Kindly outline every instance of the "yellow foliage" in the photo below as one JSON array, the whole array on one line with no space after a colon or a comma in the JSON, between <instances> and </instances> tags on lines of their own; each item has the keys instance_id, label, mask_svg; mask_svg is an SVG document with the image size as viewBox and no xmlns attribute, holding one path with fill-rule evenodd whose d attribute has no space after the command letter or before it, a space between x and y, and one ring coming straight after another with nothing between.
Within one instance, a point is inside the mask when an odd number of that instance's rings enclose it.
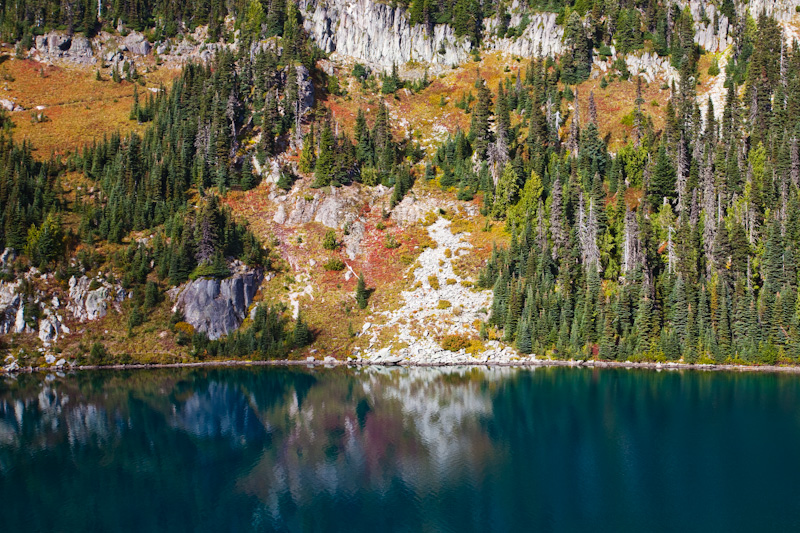
<instances>
[{"instance_id":1,"label":"yellow foliage","mask_svg":"<svg viewBox=\"0 0 800 533\"><path fill-rule=\"evenodd\" d=\"M194 334L195 330L194 326L184 321L176 323L174 327L176 332L183 333L190 336Z\"/></svg>"}]
</instances>

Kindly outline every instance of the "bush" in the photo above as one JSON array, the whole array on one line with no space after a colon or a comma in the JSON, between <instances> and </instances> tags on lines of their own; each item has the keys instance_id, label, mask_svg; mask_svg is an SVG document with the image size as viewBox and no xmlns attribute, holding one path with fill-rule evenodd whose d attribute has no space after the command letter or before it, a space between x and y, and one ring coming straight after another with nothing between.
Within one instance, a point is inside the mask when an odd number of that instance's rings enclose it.
<instances>
[{"instance_id":1,"label":"bush","mask_svg":"<svg viewBox=\"0 0 800 533\"><path fill-rule=\"evenodd\" d=\"M285 172L285 171L280 173L279 179L277 183L277 187L283 190L287 191L291 189L293 185L294 181L292 176L289 172Z\"/></svg>"},{"instance_id":2,"label":"bush","mask_svg":"<svg viewBox=\"0 0 800 533\"><path fill-rule=\"evenodd\" d=\"M332 230L328 230L325 235L322 244L323 248L327 250L332 250L336 249L338 245L335 232Z\"/></svg>"},{"instance_id":3,"label":"bush","mask_svg":"<svg viewBox=\"0 0 800 533\"><path fill-rule=\"evenodd\" d=\"M446 300L440 300L437 305L437 309L443 310L452 307L452 305L450 301Z\"/></svg>"},{"instance_id":4,"label":"bush","mask_svg":"<svg viewBox=\"0 0 800 533\"><path fill-rule=\"evenodd\" d=\"M363 64L356 63L353 68L352 72L352 76L360 80L361 81L365 80L368 76L367 70Z\"/></svg>"},{"instance_id":5,"label":"bush","mask_svg":"<svg viewBox=\"0 0 800 533\"><path fill-rule=\"evenodd\" d=\"M618 57L613 64L613 68L619 71L620 77L624 80L628 80L630 76L630 73L627 67L627 63L622 57Z\"/></svg>"},{"instance_id":6,"label":"bush","mask_svg":"<svg viewBox=\"0 0 800 533\"><path fill-rule=\"evenodd\" d=\"M173 329L178 333L182 333L190 337L195 333L195 328L190 324L184 321L180 321L175 324Z\"/></svg>"},{"instance_id":7,"label":"bush","mask_svg":"<svg viewBox=\"0 0 800 533\"><path fill-rule=\"evenodd\" d=\"M435 290L439 290L440 286L438 278L436 275L432 275L428 277L428 279L429 285Z\"/></svg>"},{"instance_id":8,"label":"bush","mask_svg":"<svg viewBox=\"0 0 800 533\"><path fill-rule=\"evenodd\" d=\"M108 363L109 355L104 345L99 342L95 342L92 346L90 351L89 358L89 362L93 365L102 365Z\"/></svg>"},{"instance_id":9,"label":"bush","mask_svg":"<svg viewBox=\"0 0 800 533\"><path fill-rule=\"evenodd\" d=\"M441 344L442 348L449 351L456 352L462 349L467 349L470 345L470 340L464 336L460 335L448 335L443 338Z\"/></svg>"},{"instance_id":10,"label":"bush","mask_svg":"<svg viewBox=\"0 0 800 533\"><path fill-rule=\"evenodd\" d=\"M395 249L401 246L400 245L400 244L392 234L388 234L386 238L385 247L388 249Z\"/></svg>"},{"instance_id":11,"label":"bush","mask_svg":"<svg viewBox=\"0 0 800 533\"><path fill-rule=\"evenodd\" d=\"M329 259L324 265L325 270L330 271L340 271L344 270L345 266L346 266L344 262L340 259L335 257Z\"/></svg>"},{"instance_id":12,"label":"bush","mask_svg":"<svg viewBox=\"0 0 800 533\"><path fill-rule=\"evenodd\" d=\"M711 76L716 76L720 74L720 70L719 65L717 59L714 59L709 67L708 71L708 75Z\"/></svg>"},{"instance_id":13,"label":"bush","mask_svg":"<svg viewBox=\"0 0 800 533\"><path fill-rule=\"evenodd\" d=\"M138 306L135 306L130 313L128 319L128 326L130 330L141 325L144 321L144 315Z\"/></svg>"},{"instance_id":14,"label":"bush","mask_svg":"<svg viewBox=\"0 0 800 533\"><path fill-rule=\"evenodd\" d=\"M189 279L195 280L201 277L211 277L220 279L224 279L230 276L231 274L230 270L224 258L218 253L211 262L204 262L198 265L189 275Z\"/></svg>"}]
</instances>

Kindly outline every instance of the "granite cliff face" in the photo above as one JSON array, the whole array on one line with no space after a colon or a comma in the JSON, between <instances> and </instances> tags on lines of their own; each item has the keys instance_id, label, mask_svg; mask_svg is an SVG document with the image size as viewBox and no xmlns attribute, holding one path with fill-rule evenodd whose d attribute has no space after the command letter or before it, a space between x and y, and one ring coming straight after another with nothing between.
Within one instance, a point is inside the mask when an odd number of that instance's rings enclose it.
<instances>
[{"instance_id":1,"label":"granite cliff face","mask_svg":"<svg viewBox=\"0 0 800 533\"><path fill-rule=\"evenodd\" d=\"M439 70L464 62L469 56L471 44L467 38L457 38L449 25L436 25L430 36L423 25L411 26L405 9L367 0L300 0L300 8L305 17L304 26L311 36L325 52L356 59L378 68L390 68L394 62L399 66L411 61L426 63Z\"/></svg>"},{"instance_id":2,"label":"granite cliff face","mask_svg":"<svg viewBox=\"0 0 800 533\"><path fill-rule=\"evenodd\" d=\"M335 58L346 58L362 62L380 70L390 69L393 63L401 67L411 62L428 66L435 73L469 60L472 44L468 37L457 37L453 28L445 24L437 24L430 30L423 24L411 25L406 9L371 0L299 0L299 6L304 18L304 27L321 48ZM194 44L179 40L150 44L141 33L132 32L119 40L104 32L91 41L83 36L53 32L36 38L34 50L44 59L89 64L98 63L98 51L104 52L103 59L109 63L115 54L126 52L131 57L148 55L153 47L164 60L183 61L194 58L206 61L221 47L235 47L236 43L206 43L206 27L200 27L192 34ZM484 19L482 47L524 57L557 55L564 51L563 28L556 23L556 14L545 12L536 13L518 0L513 0L508 9L510 27L519 27L526 18L528 22L518 37L497 39L497 16ZM708 52L721 52L731 45L736 30L713 2L696 0L679 0L679 5L690 9L695 22L695 42ZM781 22L788 22L796 15L800 0L751 0L744 4L754 18L763 12Z\"/></svg>"},{"instance_id":3,"label":"granite cliff face","mask_svg":"<svg viewBox=\"0 0 800 533\"><path fill-rule=\"evenodd\" d=\"M183 312L185 321L193 326L196 331L206 333L210 339L215 340L237 329L247 315L248 309L264 277L261 270L240 266L231 277L221 280L213 278L201 278L188 282L181 287L177 297L174 309Z\"/></svg>"},{"instance_id":4,"label":"granite cliff face","mask_svg":"<svg viewBox=\"0 0 800 533\"><path fill-rule=\"evenodd\" d=\"M529 22L519 37L496 39L497 27L497 16L486 19L483 39L486 47L492 49L523 57L555 56L562 53L564 49L563 40L564 29L556 23L556 13L529 13ZM509 27L518 27L523 20L524 10L519 7L517 0L515 0L510 11Z\"/></svg>"},{"instance_id":5,"label":"granite cliff face","mask_svg":"<svg viewBox=\"0 0 800 533\"><path fill-rule=\"evenodd\" d=\"M467 37L456 37L453 29L448 24L435 25L430 33L423 24L411 25L405 9L369 0L300 0L300 7L305 16L304 27L320 47L334 57L354 59L379 69L387 69L396 64L401 67L409 62L427 64L435 72L465 62L469 57L472 44ZM484 19L483 48L525 57L558 55L564 51L563 28L556 23L556 13L536 13L514 0L507 11L510 17L509 27L519 27L526 16L529 22L518 37L497 39L497 17ZM695 22L695 41L708 52L722 52L733 43L733 35L736 30L713 3L694 0L684 1L679 5L690 8ZM763 12L784 22L793 18L800 0L752 0L745 5L754 18Z\"/></svg>"},{"instance_id":6,"label":"granite cliff face","mask_svg":"<svg viewBox=\"0 0 800 533\"><path fill-rule=\"evenodd\" d=\"M411 25L405 9L367 0L301 0L300 6L305 15L304 27L322 49L340 57L351 58L381 69L388 69L394 64L402 66L409 62L423 63L438 71L465 62L469 57L472 44L467 37L457 37L453 29L447 24L436 25L429 33L424 24ZM538 13L532 15L522 35L513 39L494 39L497 23L495 17L485 20L484 44L488 48L526 57L537 55L551 55L561 53L563 29L555 23L556 13ZM525 12L515 0L511 10L511 26L519 25Z\"/></svg>"}]
</instances>

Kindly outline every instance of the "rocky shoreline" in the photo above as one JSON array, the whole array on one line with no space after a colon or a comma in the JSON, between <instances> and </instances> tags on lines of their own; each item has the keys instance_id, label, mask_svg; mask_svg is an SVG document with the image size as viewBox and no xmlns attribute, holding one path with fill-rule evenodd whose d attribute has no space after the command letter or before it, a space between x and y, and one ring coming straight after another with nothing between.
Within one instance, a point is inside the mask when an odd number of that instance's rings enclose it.
<instances>
[{"instance_id":1,"label":"rocky shoreline","mask_svg":"<svg viewBox=\"0 0 800 533\"><path fill-rule=\"evenodd\" d=\"M592 368L619 368L675 371L679 370L706 371L795 373L800 374L800 366L709 364L690 364L675 362L660 363L648 362L630 362L587 360L558 360L534 358L480 361L473 358L459 358L444 362L429 362L389 359L355 359L339 360L329 356L319 360L310 356L307 360L290 360L286 359L261 361L243 360L222 360L182 363L112 365L101 366L91 365L28 367L22 367L12 370L0 371L0 376L5 375L11 376L23 373L46 372L63 372L102 370L129 370L175 368L221 367L248 366L300 366L329 368L340 367L356 368L361 367L511 367L525 368L548 367Z\"/></svg>"}]
</instances>

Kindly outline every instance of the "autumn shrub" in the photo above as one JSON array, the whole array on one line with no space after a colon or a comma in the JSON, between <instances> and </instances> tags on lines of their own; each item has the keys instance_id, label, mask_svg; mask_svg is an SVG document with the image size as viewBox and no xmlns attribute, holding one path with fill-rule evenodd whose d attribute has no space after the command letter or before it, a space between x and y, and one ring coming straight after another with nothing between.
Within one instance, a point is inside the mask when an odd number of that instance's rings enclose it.
<instances>
[{"instance_id":1,"label":"autumn shrub","mask_svg":"<svg viewBox=\"0 0 800 533\"><path fill-rule=\"evenodd\" d=\"M325 270L330 271L340 271L344 270L345 266L346 266L344 262L339 258L333 257L328 260L324 265Z\"/></svg>"},{"instance_id":2,"label":"autumn shrub","mask_svg":"<svg viewBox=\"0 0 800 533\"><path fill-rule=\"evenodd\" d=\"M462 349L467 349L471 344L470 340L466 337L462 335L457 335L454 334L450 335L446 335L443 339L441 343L442 348L449 351L456 352Z\"/></svg>"}]
</instances>

